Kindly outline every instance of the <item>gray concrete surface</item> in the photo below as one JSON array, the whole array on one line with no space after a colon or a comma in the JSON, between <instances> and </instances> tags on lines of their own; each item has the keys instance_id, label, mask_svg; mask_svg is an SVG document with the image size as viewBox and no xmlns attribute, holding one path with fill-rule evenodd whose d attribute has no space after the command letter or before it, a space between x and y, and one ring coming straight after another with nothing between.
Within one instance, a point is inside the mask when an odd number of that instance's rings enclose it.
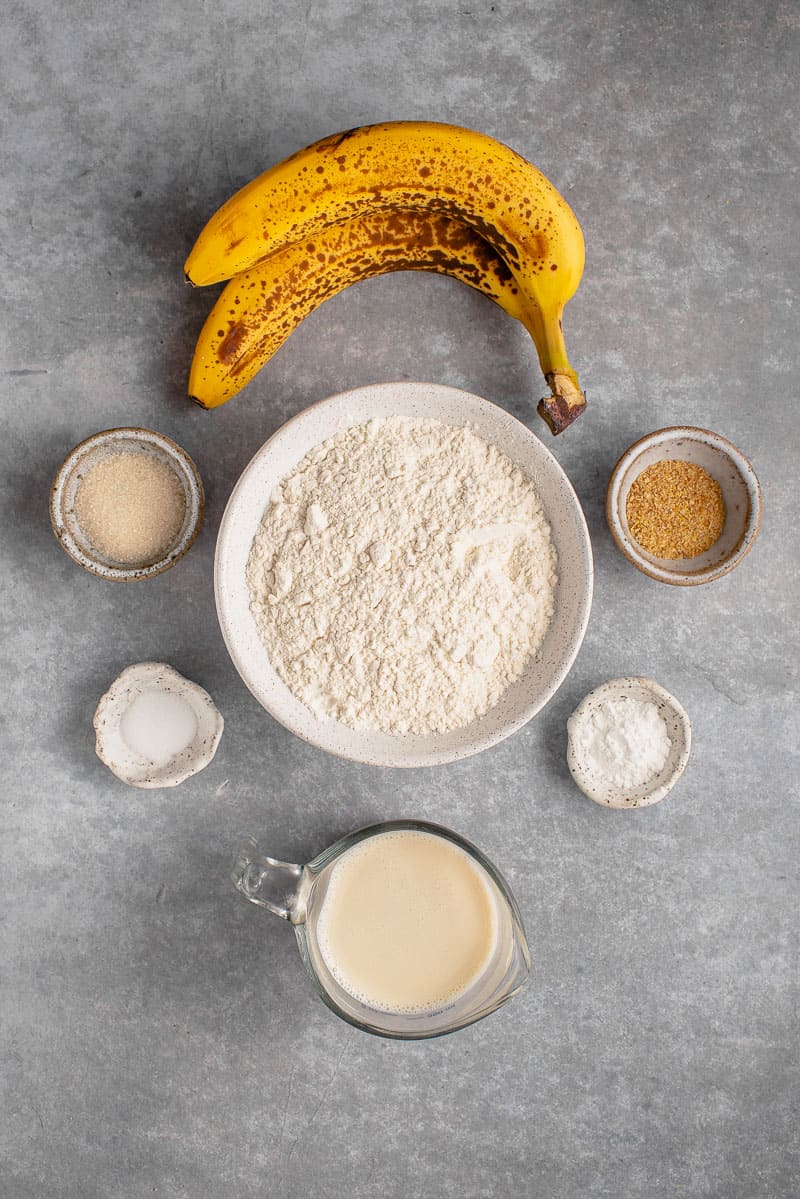
<instances>
[{"instance_id":1,"label":"gray concrete surface","mask_svg":"<svg viewBox=\"0 0 800 1199\"><path fill-rule=\"evenodd\" d=\"M0 1194L6 1199L220 1199L227 1195L575 1199L789 1199L799 1194L797 1045L797 540L798 4L481 1L376 6L361 0L269 4L12 0L2 15L2 603L3 708ZM313 138L360 122L402 116L446 119L492 132L537 162L570 199L586 230L587 275L567 314L568 343L592 404L581 422L552 445L584 501L597 559L596 599L588 637L572 674L543 714L505 744L456 767L397 774L336 761L294 739L260 710L229 664L214 618L211 577L215 532L231 485L262 440L311 400L366 381L422 378L464 387L503 403L549 440L533 409L541 389L527 336L481 298L442 278L403 276L361 284L312 315L243 397L209 415L184 398L191 350L211 297L183 287L181 262L205 218L239 184ZM527 921L536 963L528 991L501 1013L458 1036L423 1045L385 1044L339 1023L312 994L287 926L239 900L227 878L241 836L254 833L277 855L301 860L359 823L407 813L441 820L479 842L511 877ZM616 457L638 434L683 421L723 432L751 457L766 492L761 540L739 571L708 589L664 589L641 576L616 553L602 517L603 488ZM47 523L48 484L65 451L92 431L131 422L172 434L196 458L208 488L208 519L198 544L178 568L143 586L118 587L86 576L59 550ZM694 722L694 755L681 785L656 809L621 815L596 809L573 788L564 763L566 716L590 686L625 672L652 675L682 699ZM163 657L212 691L228 722L216 761L175 792L139 793L119 784L94 757L91 718L98 695L127 663Z\"/></svg>"}]
</instances>

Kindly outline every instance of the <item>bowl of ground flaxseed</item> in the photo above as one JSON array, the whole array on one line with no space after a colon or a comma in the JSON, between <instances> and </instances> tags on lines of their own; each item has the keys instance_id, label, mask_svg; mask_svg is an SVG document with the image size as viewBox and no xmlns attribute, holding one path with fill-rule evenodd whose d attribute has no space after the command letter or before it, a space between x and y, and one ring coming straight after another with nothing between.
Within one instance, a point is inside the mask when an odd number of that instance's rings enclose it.
<instances>
[{"instance_id":1,"label":"bowl of ground flaxseed","mask_svg":"<svg viewBox=\"0 0 800 1199\"><path fill-rule=\"evenodd\" d=\"M740 451L725 437L703 428L682 426L660 429L640 439L625 451L612 472L606 495L606 516L617 547L636 567L657 581L686 586L709 582L733 570L750 550L760 528L762 504L760 487L752 466Z\"/></svg>"},{"instance_id":2,"label":"bowl of ground flaxseed","mask_svg":"<svg viewBox=\"0 0 800 1199\"><path fill-rule=\"evenodd\" d=\"M164 435L135 426L103 430L80 443L67 456L54 477L50 498L51 525L64 551L88 572L113 581L133 581L163 573L187 552L196 537L203 519L204 495L201 478L193 461L180 446Z\"/></svg>"}]
</instances>

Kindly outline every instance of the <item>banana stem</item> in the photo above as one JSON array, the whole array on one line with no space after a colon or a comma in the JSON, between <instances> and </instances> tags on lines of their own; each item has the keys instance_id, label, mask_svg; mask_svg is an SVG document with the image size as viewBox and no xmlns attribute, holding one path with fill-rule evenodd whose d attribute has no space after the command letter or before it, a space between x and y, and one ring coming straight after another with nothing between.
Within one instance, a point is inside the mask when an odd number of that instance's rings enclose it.
<instances>
[{"instance_id":1,"label":"banana stem","mask_svg":"<svg viewBox=\"0 0 800 1199\"><path fill-rule=\"evenodd\" d=\"M561 321L561 308L546 314L539 307L528 306L521 319L535 343L542 372L545 376L557 370L573 377L577 384L577 378L569 363L566 352Z\"/></svg>"},{"instance_id":2,"label":"banana stem","mask_svg":"<svg viewBox=\"0 0 800 1199\"><path fill-rule=\"evenodd\" d=\"M555 435L561 432L578 418L586 406L585 397L579 386L577 375L569 362L563 337L562 320L563 305L546 314L538 307L528 309L521 318L536 346L541 368L547 383L551 390L551 395L540 400L537 410Z\"/></svg>"}]
</instances>

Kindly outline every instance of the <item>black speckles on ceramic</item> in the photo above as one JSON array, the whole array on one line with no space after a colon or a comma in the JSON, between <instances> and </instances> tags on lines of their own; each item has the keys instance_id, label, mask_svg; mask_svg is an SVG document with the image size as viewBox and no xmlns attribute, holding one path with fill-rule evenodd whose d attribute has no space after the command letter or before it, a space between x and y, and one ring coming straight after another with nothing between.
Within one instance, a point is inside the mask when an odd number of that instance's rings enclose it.
<instances>
[{"instance_id":1,"label":"black speckles on ceramic","mask_svg":"<svg viewBox=\"0 0 800 1199\"><path fill-rule=\"evenodd\" d=\"M750 463L733 444L719 434L699 427L677 426L655 431L636 442L621 456L612 473L606 494L606 515L611 532L619 549L635 566L653 579L675 585L688 586L709 582L721 577L736 567L751 549L760 528L762 505L760 486ZM688 461L705 469L720 485L726 508L726 520L720 537L706 552L691 559L661 559L649 553L632 537L627 520L627 498L633 482L649 466L663 459Z\"/></svg>"},{"instance_id":2,"label":"black speckles on ceramic","mask_svg":"<svg viewBox=\"0 0 800 1199\"><path fill-rule=\"evenodd\" d=\"M161 574L186 554L199 533L204 513L204 488L197 468L187 453L169 437L147 429L136 427L119 427L99 432L80 443L68 454L55 476L50 492L50 517L53 530L65 552L88 572L112 581L133 581ZM155 562L125 565L112 561L101 554L85 535L74 514L75 497L79 483L91 467L116 453L130 449L155 457L172 470L183 492L185 503L184 521L174 543L164 555Z\"/></svg>"},{"instance_id":3,"label":"black speckles on ceramic","mask_svg":"<svg viewBox=\"0 0 800 1199\"><path fill-rule=\"evenodd\" d=\"M96 753L103 763L122 781L131 786L150 789L173 787L205 768L214 758L224 727L224 720L209 694L204 689L164 662L140 662L127 667L114 681L99 701L93 721L96 737ZM151 691L174 692L182 697L193 710L197 723L196 732L191 742L163 765L144 759L126 744L121 735L121 720L128 708L142 693Z\"/></svg>"},{"instance_id":4,"label":"black speckles on ceramic","mask_svg":"<svg viewBox=\"0 0 800 1199\"><path fill-rule=\"evenodd\" d=\"M406 382L381 384L355 389L316 403L285 424L256 454L233 489L219 530L215 562L215 590L218 616L226 646L240 675L260 704L287 728L310 743L345 758L380 766L407 767L438 765L468 757L512 735L545 706L566 677L582 643L590 613L593 584L593 562L588 531L580 503L563 469L537 436L507 411L476 395L446 386ZM379 417L431 418L452 425L469 426L504 453L533 481L549 523L558 559L554 617L539 651L492 709L467 726L442 734L398 736L351 728L332 720L321 720L296 698L272 667L251 614L246 569L251 544L271 492L311 449L347 428Z\"/></svg>"},{"instance_id":5,"label":"black speckles on ceramic","mask_svg":"<svg viewBox=\"0 0 800 1199\"><path fill-rule=\"evenodd\" d=\"M667 795L683 773L689 758L691 746L691 725L687 713L677 699L658 683L644 677L624 677L609 681L590 692L579 705L572 715L579 718L588 716L605 701L629 698L638 702L653 702L665 723L670 743L670 750L663 769L650 780L638 787L625 790L610 785L606 779L593 772L579 756L572 739L568 737L567 762L574 781L587 796L602 806L619 809L629 809L648 806L657 803Z\"/></svg>"}]
</instances>

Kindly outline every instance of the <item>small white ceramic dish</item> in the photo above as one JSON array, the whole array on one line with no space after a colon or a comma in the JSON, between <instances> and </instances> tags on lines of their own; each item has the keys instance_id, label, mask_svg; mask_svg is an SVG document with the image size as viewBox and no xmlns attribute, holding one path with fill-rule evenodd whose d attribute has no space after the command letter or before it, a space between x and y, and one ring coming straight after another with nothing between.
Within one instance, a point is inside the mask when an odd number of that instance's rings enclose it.
<instances>
[{"instance_id":1,"label":"small white ceramic dish","mask_svg":"<svg viewBox=\"0 0 800 1199\"><path fill-rule=\"evenodd\" d=\"M98 703L94 719L97 756L122 781L137 788L163 788L176 786L208 765L214 757L224 726L223 718L210 696L204 689L164 662L141 662L126 668L114 681ZM155 691L174 694L184 700L194 714L196 726L192 740L166 761L146 757L132 749L123 738L123 718L134 702L144 694Z\"/></svg>"},{"instance_id":2,"label":"small white ceramic dish","mask_svg":"<svg viewBox=\"0 0 800 1199\"><path fill-rule=\"evenodd\" d=\"M592 773L576 751L572 738L568 738L567 759L572 777L584 794L602 806L623 809L644 807L657 803L667 795L683 773L689 758L691 746L691 727L688 715L677 699L658 683L643 677L625 677L609 681L590 692L579 705L573 716L580 718L591 714L603 701L625 699L655 703L666 726L671 745L669 754L662 770L646 784L624 791L612 786Z\"/></svg>"},{"instance_id":3,"label":"small white ceramic dish","mask_svg":"<svg viewBox=\"0 0 800 1199\"><path fill-rule=\"evenodd\" d=\"M634 443L620 458L611 475L606 495L606 515L612 535L619 549L635 566L653 579L674 585L687 586L710 582L726 574L739 564L752 547L760 528L762 505L760 486L750 463L733 444L719 434L698 427L678 426L657 430ZM701 466L719 483L726 506L726 519L720 538L703 554L691 559L661 559L650 554L631 535L627 519L627 500L632 483L645 468L662 459L682 460Z\"/></svg>"},{"instance_id":4,"label":"small white ceramic dish","mask_svg":"<svg viewBox=\"0 0 800 1199\"><path fill-rule=\"evenodd\" d=\"M63 549L77 563L90 573L114 581L133 581L158 575L168 569L188 551L198 534L202 523L204 508L204 494L202 482L195 464L182 448L165 435L139 427L121 427L98 432L77 445L66 457L55 476L50 492L50 515L52 527ZM106 557L87 539L74 514L75 495L81 480L94 465L120 451L131 451L153 456L172 470L184 494L185 510L182 526L173 544L155 561L124 565Z\"/></svg>"},{"instance_id":5,"label":"small white ceramic dish","mask_svg":"<svg viewBox=\"0 0 800 1199\"><path fill-rule=\"evenodd\" d=\"M568 674L583 639L591 607L593 572L590 539L581 506L562 468L536 435L505 410L482 398L450 387L418 383L386 383L352 390L316 403L286 423L256 454L235 486L222 519L216 548L215 593L221 630L234 665L258 702L288 729L314 745L345 758L381 766L410 767L438 765L469 756L495 744L519 729L547 703ZM558 582L553 620L539 652L491 711L465 727L443 734L398 736L353 729L333 720L322 721L294 696L271 665L252 616L245 572L250 548L272 490L315 446L349 427L377 417L427 417L458 426L469 425L514 461L531 479L541 499L558 556Z\"/></svg>"}]
</instances>

